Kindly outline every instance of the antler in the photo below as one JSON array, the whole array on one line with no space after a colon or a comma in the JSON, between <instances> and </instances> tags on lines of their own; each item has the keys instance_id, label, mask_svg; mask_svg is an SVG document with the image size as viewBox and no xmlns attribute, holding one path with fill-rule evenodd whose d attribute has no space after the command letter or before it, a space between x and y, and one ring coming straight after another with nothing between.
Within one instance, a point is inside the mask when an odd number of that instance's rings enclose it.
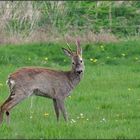
<instances>
[{"instance_id":1,"label":"antler","mask_svg":"<svg viewBox=\"0 0 140 140\"><path fill-rule=\"evenodd\" d=\"M80 39L78 37L76 41L76 45L79 49L80 47Z\"/></svg>"},{"instance_id":2,"label":"antler","mask_svg":"<svg viewBox=\"0 0 140 140\"><path fill-rule=\"evenodd\" d=\"M76 41L77 50L77 54L81 54L80 41L80 39L78 37Z\"/></svg>"},{"instance_id":3,"label":"antler","mask_svg":"<svg viewBox=\"0 0 140 140\"><path fill-rule=\"evenodd\" d=\"M69 50L72 52L72 50L68 42L67 41L66 37L65 40Z\"/></svg>"}]
</instances>

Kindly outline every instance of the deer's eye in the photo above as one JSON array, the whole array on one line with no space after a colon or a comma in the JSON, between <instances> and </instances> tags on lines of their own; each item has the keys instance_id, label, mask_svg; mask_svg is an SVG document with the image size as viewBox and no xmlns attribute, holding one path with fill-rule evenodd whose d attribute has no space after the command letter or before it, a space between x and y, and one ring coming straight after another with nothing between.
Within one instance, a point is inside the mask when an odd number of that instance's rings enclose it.
<instances>
[{"instance_id":1,"label":"deer's eye","mask_svg":"<svg viewBox=\"0 0 140 140\"><path fill-rule=\"evenodd\" d=\"M80 60L81 63L84 61Z\"/></svg>"},{"instance_id":2,"label":"deer's eye","mask_svg":"<svg viewBox=\"0 0 140 140\"><path fill-rule=\"evenodd\" d=\"M76 63L72 62L73 65L76 65L74 64Z\"/></svg>"}]
</instances>

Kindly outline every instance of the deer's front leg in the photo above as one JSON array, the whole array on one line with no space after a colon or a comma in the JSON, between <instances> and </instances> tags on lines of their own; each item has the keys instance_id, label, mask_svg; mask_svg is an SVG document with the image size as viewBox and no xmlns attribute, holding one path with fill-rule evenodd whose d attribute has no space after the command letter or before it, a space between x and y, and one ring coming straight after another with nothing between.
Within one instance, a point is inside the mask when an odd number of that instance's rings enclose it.
<instances>
[{"instance_id":1,"label":"deer's front leg","mask_svg":"<svg viewBox=\"0 0 140 140\"><path fill-rule=\"evenodd\" d=\"M58 106L61 111L61 113L62 113L65 120L66 121L68 121L67 113L64 105L64 99L57 99L56 101Z\"/></svg>"},{"instance_id":2,"label":"deer's front leg","mask_svg":"<svg viewBox=\"0 0 140 140\"><path fill-rule=\"evenodd\" d=\"M59 121L59 109L56 99L53 99L53 103L55 112L56 113L57 121Z\"/></svg>"}]
</instances>

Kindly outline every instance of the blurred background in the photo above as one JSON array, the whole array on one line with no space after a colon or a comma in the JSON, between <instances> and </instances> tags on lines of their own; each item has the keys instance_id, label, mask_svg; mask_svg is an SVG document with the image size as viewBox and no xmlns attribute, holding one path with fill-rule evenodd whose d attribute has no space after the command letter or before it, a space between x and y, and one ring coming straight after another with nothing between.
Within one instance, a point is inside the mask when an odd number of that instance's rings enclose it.
<instances>
[{"instance_id":1,"label":"blurred background","mask_svg":"<svg viewBox=\"0 0 140 140\"><path fill-rule=\"evenodd\" d=\"M28 1L0 1L0 43L14 43L37 42L59 42L64 41L64 36L68 36L72 41L77 36L81 37L83 42L112 42L116 41L121 38L139 37L140 33L140 1L97 1L93 2L85 1Z\"/></svg>"}]
</instances>

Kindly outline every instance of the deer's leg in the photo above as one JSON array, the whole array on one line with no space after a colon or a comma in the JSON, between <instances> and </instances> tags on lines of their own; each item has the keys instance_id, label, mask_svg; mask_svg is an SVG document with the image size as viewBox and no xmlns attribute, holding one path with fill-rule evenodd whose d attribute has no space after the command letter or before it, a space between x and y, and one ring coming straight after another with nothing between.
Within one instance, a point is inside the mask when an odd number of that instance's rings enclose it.
<instances>
[{"instance_id":1,"label":"deer's leg","mask_svg":"<svg viewBox=\"0 0 140 140\"><path fill-rule=\"evenodd\" d=\"M10 112L8 111L6 111L6 120L7 124L10 124Z\"/></svg>"},{"instance_id":2,"label":"deer's leg","mask_svg":"<svg viewBox=\"0 0 140 140\"><path fill-rule=\"evenodd\" d=\"M11 122L10 121L10 115L9 111L16 105L26 97L23 91L18 91L14 92L14 94L11 94L8 98L3 104L1 107L1 112L4 113L5 111L7 119L7 123Z\"/></svg>"},{"instance_id":3,"label":"deer's leg","mask_svg":"<svg viewBox=\"0 0 140 140\"><path fill-rule=\"evenodd\" d=\"M60 110L61 110L61 114L62 113L65 120L66 122L68 119L67 114L64 104L64 100L57 99L57 103Z\"/></svg>"},{"instance_id":4,"label":"deer's leg","mask_svg":"<svg viewBox=\"0 0 140 140\"><path fill-rule=\"evenodd\" d=\"M3 116L4 112L3 107L5 103L10 101L12 99L11 96L11 94L1 106L0 109L0 124L1 124L3 120ZM7 114L7 113L6 112L6 114ZM8 115L9 117L9 114Z\"/></svg>"},{"instance_id":5,"label":"deer's leg","mask_svg":"<svg viewBox=\"0 0 140 140\"><path fill-rule=\"evenodd\" d=\"M59 109L56 99L53 99L53 103L55 112L56 113L57 121L59 121Z\"/></svg>"}]
</instances>

